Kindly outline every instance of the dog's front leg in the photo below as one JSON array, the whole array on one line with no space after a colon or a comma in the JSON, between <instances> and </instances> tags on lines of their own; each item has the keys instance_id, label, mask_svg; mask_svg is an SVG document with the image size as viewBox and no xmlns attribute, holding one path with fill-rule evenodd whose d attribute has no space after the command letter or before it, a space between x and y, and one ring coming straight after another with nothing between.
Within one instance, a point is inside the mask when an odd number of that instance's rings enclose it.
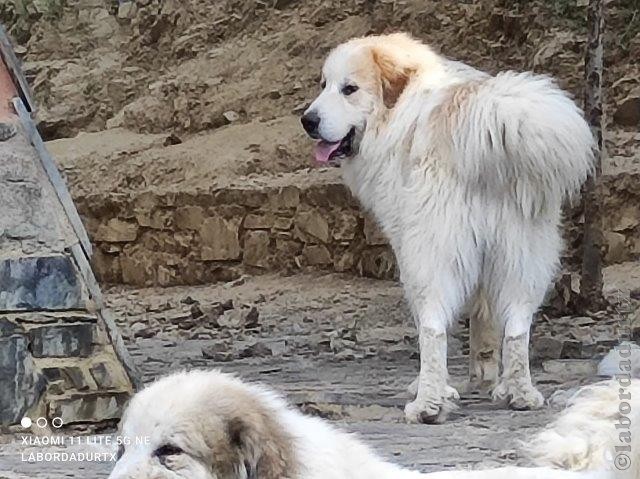
<instances>
[{"instance_id":1,"label":"dog's front leg","mask_svg":"<svg viewBox=\"0 0 640 479\"><path fill-rule=\"evenodd\" d=\"M448 373L447 368L447 335L445 323L424 321L419 326L420 370L418 380L418 390L415 400L407 404L405 408L405 414L408 422L415 423L440 423L445 421L448 414L453 408L452 399L459 399L458 392L447 384Z\"/></svg>"}]
</instances>

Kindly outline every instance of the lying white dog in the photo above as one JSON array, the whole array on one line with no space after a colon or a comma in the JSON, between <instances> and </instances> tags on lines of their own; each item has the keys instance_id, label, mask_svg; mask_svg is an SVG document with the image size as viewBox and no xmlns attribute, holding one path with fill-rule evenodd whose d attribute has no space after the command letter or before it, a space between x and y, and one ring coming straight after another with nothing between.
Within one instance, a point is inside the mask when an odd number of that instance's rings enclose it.
<instances>
[{"instance_id":1,"label":"lying white dog","mask_svg":"<svg viewBox=\"0 0 640 479\"><path fill-rule=\"evenodd\" d=\"M408 421L437 422L445 419L450 399L457 398L457 391L447 384L447 328L466 307L472 312L470 380L492 391L494 399L507 402L515 409L541 408L544 399L531 381L528 352L530 324L556 271L562 244L559 228L563 198L578 191L593 167L593 138L579 108L546 76L508 72L493 76L439 56L427 46L403 34L355 38L331 51L322 69L322 91L301 118L306 132L317 141L315 159L323 164L340 162L345 181L354 194L377 218L396 255L406 295L419 331L420 373L410 389L418 395L405 409Z\"/></svg>"},{"instance_id":2,"label":"lying white dog","mask_svg":"<svg viewBox=\"0 0 640 479\"><path fill-rule=\"evenodd\" d=\"M291 407L275 393L264 387L247 384L232 376L214 370L175 374L160 380L134 396L123 418L121 432L125 444L109 479L418 479L640 479L640 382L626 389L633 399L629 419L632 426L631 449L625 452L631 463L628 469L615 472L610 459L616 447L630 446L628 442L619 442L618 435L625 431L617 430L620 402L617 383L611 382L586 388L577 395L574 402L557 421L532 441L528 451L542 467L534 468L511 467L482 471L464 471L424 474L403 469L380 459L354 436L338 430L321 419L306 416ZM625 468L624 460L618 459L618 467Z\"/></svg>"}]
</instances>

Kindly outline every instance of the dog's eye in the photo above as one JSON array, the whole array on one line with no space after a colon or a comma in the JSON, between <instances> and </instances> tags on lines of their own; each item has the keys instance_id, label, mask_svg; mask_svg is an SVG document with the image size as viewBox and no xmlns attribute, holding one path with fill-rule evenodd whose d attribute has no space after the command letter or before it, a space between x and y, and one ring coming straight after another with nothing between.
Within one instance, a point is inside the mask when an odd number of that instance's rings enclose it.
<instances>
[{"instance_id":1,"label":"dog's eye","mask_svg":"<svg viewBox=\"0 0 640 479\"><path fill-rule=\"evenodd\" d=\"M155 456L161 458L169 456L178 455L184 452L180 447L170 444L164 444L156 449L153 454Z\"/></svg>"},{"instance_id":2,"label":"dog's eye","mask_svg":"<svg viewBox=\"0 0 640 479\"><path fill-rule=\"evenodd\" d=\"M175 464L175 456L179 456L185 452L179 447L171 444L164 444L156 449L153 454L158 460L162 466L171 470Z\"/></svg>"},{"instance_id":3,"label":"dog's eye","mask_svg":"<svg viewBox=\"0 0 640 479\"><path fill-rule=\"evenodd\" d=\"M323 90L326 86L326 80L323 80L321 83L321 87Z\"/></svg>"},{"instance_id":4,"label":"dog's eye","mask_svg":"<svg viewBox=\"0 0 640 479\"><path fill-rule=\"evenodd\" d=\"M359 88L358 86L354 85L346 85L342 88L341 92L346 96L348 96L352 94L358 90Z\"/></svg>"}]
</instances>

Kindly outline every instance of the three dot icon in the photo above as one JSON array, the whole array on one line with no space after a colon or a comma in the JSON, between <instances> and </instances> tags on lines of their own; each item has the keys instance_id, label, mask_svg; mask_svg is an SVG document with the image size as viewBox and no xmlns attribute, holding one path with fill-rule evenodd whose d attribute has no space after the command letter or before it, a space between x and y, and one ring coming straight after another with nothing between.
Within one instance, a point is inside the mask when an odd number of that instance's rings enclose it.
<instances>
[{"instance_id":1,"label":"three dot icon","mask_svg":"<svg viewBox=\"0 0 640 479\"><path fill-rule=\"evenodd\" d=\"M23 428L27 429L33 427L33 420L26 416L21 419L20 424ZM38 417L35 422L36 426L40 428L46 428L49 422L46 417ZM54 417L51 421L51 426L57 429L61 428L63 424L62 418L58 417Z\"/></svg>"}]
</instances>

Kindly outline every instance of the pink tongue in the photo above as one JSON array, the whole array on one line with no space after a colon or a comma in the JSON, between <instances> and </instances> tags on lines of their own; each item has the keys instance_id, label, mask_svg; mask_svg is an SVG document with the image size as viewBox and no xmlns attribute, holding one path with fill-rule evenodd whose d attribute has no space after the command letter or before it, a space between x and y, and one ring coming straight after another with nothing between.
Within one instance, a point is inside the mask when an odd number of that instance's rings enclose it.
<instances>
[{"instance_id":1,"label":"pink tongue","mask_svg":"<svg viewBox=\"0 0 640 479\"><path fill-rule=\"evenodd\" d=\"M332 153L336 151L340 147L340 142L329 143L329 142L320 141L316 144L315 151L315 158L318 163L328 163L329 160Z\"/></svg>"}]
</instances>

